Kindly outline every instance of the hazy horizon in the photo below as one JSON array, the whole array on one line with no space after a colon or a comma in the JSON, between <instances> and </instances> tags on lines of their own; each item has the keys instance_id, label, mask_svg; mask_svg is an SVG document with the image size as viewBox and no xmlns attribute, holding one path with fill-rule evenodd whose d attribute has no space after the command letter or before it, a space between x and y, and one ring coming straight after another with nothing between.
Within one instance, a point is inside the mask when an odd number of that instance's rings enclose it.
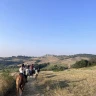
<instances>
[{"instance_id":1,"label":"hazy horizon","mask_svg":"<svg viewBox=\"0 0 96 96\"><path fill-rule=\"evenodd\" d=\"M96 54L96 42L95 44L96 38L96 9L96 1L94 0L78 0L80 1L74 0L26 0L1 0L0 3L0 57L5 57L22 55L31 56L42 56L46 54L68 55L74 54L85 53L92 54Z\"/></svg>"},{"instance_id":2,"label":"hazy horizon","mask_svg":"<svg viewBox=\"0 0 96 96\"><path fill-rule=\"evenodd\" d=\"M63 55L67 56L76 55L83 54L81 55L85 54L89 55L88 54L92 55L96 55L96 54L84 53L78 53L76 54L50 54L38 55L12 55L8 56L10 55L6 56L0 56L1 57L10 57L15 56L15 57L19 56L23 56L34 57L40 57L48 55L50 56L53 55L62 56Z\"/></svg>"}]
</instances>

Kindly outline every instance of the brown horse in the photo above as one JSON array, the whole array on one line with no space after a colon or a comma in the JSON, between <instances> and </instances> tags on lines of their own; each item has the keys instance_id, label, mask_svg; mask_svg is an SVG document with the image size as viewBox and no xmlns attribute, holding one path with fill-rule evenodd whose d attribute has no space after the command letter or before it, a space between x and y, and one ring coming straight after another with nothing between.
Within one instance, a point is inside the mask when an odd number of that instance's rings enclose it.
<instances>
[{"instance_id":1,"label":"brown horse","mask_svg":"<svg viewBox=\"0 0 96 96\"><path fill-rule=\"evenodd\" d=\"M25 83L26 81L24 76L22 75L24 74L19 74L16 78L16 86L17 92L17 96L22 96L22 91L23 93Z\"/></svg>"}]
</instances>

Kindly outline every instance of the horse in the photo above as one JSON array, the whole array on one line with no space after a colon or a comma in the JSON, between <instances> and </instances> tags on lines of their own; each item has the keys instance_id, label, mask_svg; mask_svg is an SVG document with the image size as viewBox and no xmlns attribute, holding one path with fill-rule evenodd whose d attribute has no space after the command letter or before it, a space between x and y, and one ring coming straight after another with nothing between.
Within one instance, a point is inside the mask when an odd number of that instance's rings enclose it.
<instances>
[{"instance_id":1,"label":"horse","mask_svg":"<svg viewBox=\"0 0 96 96\"><path fill-rule=\"evenodd\" d=\"M34 73L35 77L35 78L37 82L37 78L39 73L37 69L35 69L35 75Z\"/></svg>"},{"instance_id":2,"label":"horse","mask_svg":"<svg viewBox=\"0 0 96 96\"><path fill-rule=\"evenodd\" d=\"M40 68L37 69L38 73L40 72Z\"/></svg>"},{"instance_id":3,"label":"horse","mask_svg":"<svg viewBox=\"0 0 96 96\"><path fill-rule=\"evenodd\" d=\"M17 96L22 96L22 92L23 92L26 81L26 80L23 74L19 74L16 78L16 86L17 92Z\"/></svg>"}]
</instances>

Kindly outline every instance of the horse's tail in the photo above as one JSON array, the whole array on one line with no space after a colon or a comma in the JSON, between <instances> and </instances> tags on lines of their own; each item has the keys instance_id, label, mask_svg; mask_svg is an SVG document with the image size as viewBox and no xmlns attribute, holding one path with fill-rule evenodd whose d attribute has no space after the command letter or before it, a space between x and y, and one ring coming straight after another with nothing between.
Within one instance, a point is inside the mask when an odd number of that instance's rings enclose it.
<instances>
[{"instance_id":1,"label":"horse's tail","mask_svg":"<svg viewBox=\"0 0 96 96\"><path fill-rule=\"evenodd\" d=\"M21 80L20 76L17 76L16 81L16 83L17 95L18 96L20 95L19 88L21 92L21 85L20 87Z\"/></svg>"},{"instance_id":2,"label":"horse's tail","mask_svg":"<svg viewBox=\"0 0 96 96\"><path fill-rule=\"evenodd\" d=\"M19 78L17 76L16 81L16 88L17 96L19 96Z\"/></svg>"}]
</instances>

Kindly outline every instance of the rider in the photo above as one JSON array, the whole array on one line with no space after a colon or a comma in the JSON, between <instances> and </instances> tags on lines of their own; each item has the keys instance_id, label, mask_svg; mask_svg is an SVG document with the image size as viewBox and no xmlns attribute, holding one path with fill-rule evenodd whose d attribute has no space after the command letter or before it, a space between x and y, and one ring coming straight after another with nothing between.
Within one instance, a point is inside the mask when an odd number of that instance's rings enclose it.
<instances>
[{"instance_id":1,"label":"rider","mask_svg":"<svg viewBox=\"0 0 96 96\"><path fill-rule=\"evenodd\" d=\"M29 70L30 72L29 68L29 64L28 66L27 64L26 68L25 72L26 71L25 73L28 77L29 75Z\"/></svg>"},{"instance_id":2,"label":"rider","mask_svg":"<svg viewBox=\"0 0 96 96\"><path fill-rule=\"evenodd\" d=\"M27 82L27 79L25 73L25 65L23 63L19 69L20 76L21 74L23 76L23 80Z\"/></svg>"},{"instance_id":3,"label":"rider","mask_svg":"<svg viewBox=\"0 0 96 96\"><path fill-rule=\"evenodd\" d=\"M19 69L20 74L24 75L25 71L25 67L23 63Z\"/></svg>"},{"instance_id":4,"label":"rider","mask_svg":"<svg viewBox=\"0 0 96 96\"><path fill-rule=\"evenodd\" d=\"M30 75L32 75L32 70L33 72L34 65L32 65L34 64L30 65Z\"/></svg>"},{"instance_id":5,"label":"rider","mask_svg":"<svg viewBox=\"0 0 96 96\"><path fill-rule=\"evenodd\" d=\"M25 74L26 78L27 79L27 78L30 74L28 73L30 73L29 66L30 65L27 65L25 70ZM27 81L27 82L28 82L29 81Z\"/></svg>"}]
</instances>

